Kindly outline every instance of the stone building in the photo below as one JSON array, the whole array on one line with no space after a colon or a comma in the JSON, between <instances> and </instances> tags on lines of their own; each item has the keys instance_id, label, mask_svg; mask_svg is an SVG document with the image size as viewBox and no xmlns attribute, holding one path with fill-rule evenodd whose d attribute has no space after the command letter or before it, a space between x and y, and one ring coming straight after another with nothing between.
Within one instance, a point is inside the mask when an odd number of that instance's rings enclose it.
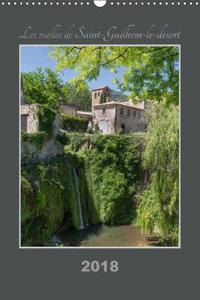
<instances>
[{"instance_id":1,"label":"stone building","mask_svg":"<svg viewBox=\"0 0 200 300\"><path fill-rule=\"evenodd\" d=\"M107 134L117 133L121 132L125 133L136 132L141 132L145 130L147 124L144 115L144 110L127 104L115 102L114 101L103 104L93 106L94 112L94 124L97 124L101 132Z\"/></svg>"},{"instance_id":2,"label":"stone building","mask_svg":"<svg viewBox=\"0 0 200 300\"><path fill-rule=\"evenodd\" d=\"M112 97L112 93L109 87L102 87L92 91L92 103L93 121L94 125L98 126L100 131L105 134L110 134L122 132L126 133L135 132L144 132L147 126L147 122L145 116L145 110L150 106L149 102L143 102L138 105L134 105L128 101L119 101L121 100L115 101Z\"/></svg>"},{"instance_id":3,"label":"stone building","mask_svg":"<svg viewBox=\"0 0 200 300\"><path fill-rule=\"evenodd\" d=\"M94 106L103 103L112 101L112 93L110 88L106 86L102 87L100 87L96 89L92 90L92 111L94 110Z\"/></svg>"},{"instance_id":4,"label":"stone building","mask_svg":"<svg viewBox=\"0 0 200 300\"><path fill-rule=\"evenodd\" d=\"M37 104L28 105L30 104L24 104L22 105L21 106L21 130L25 131L29 133L34 133L38 131L39 129L39 124L38 113L39 105Z\"/></svg>"},{"instance_id":5,"label":"stone building","mask_svg":"<svg viewBox=\"0 0 200 300\"><path fill-rule=\"evenodd\" d=\"M38 131L39 129L39 123L38 114L39 104L27 104L24 96L23 91L22 85L21 84L20 97L21 105L20 109L21 123L21 130L22 130L29 133L34 133Z\"/></svg>"},{"instance_id":6,"label":"stone building","mask_svg":"<svg viewBox=\"0 0 200 300\"><path fill-rule=\"evenodd\" d=\"M145 101L135 105L130 102L120 98L116 99L112 97L112 90L107 86L105 86L92 90L91 94L92 106L91 112L79 111L77 105L69 104L62 104L60 107L60 113L83 118L89 121L89 128L97 127L103 134L113 134L121 132L125 133L136 132L144 132L147 126L147 121L145 117L145 111L151 107L151 102ZM21 129L30 133L38 132L39 128L39 121L38 116L39 104L31 104L33 105L26 104L24 97L23 90L21 86ZM53 126L56 128L56 132L59 132L59 124L61 124L59 119L57 115L57 120L55 120L56 126Z\"/></svg>"}]
</instances>

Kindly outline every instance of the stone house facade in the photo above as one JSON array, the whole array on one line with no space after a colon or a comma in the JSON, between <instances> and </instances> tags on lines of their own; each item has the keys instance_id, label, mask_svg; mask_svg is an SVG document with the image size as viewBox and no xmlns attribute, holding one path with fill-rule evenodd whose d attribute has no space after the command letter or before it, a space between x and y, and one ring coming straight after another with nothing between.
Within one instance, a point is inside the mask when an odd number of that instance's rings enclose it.
<instances>
[{"instance_id":1,"label":"stone house facade","mask_svg":"<svg viewBox=\"0 0 200 300\"><path fill-rule=\"evenodd\" d=\"M100 132L107 134L112 134L121 132L125 133L136 132L144 132L147 126L147 121L145 117L145 110L150 108L150 102L142 102L137 105L135 105L128 101L114 101L111 91L108 86L102 88L96 89L92 91L92 105L93 119L93 123L99 127Z\"/></svg>"},{"instance_id":2,"label":"stone house facade","mask_svg":"<svg viewBox=\"0 0 200 300\"><path fill-rule=\"evenodd\" d=\"M137 132L143 132L146 128L146 122L144 114L144 110L130 105L116 102L111 102L103 104L93 106L94 112L94 124L97 124L101 132L106 134L110 134L122 132L124 133Z\"/></svg>"}]
</instances>

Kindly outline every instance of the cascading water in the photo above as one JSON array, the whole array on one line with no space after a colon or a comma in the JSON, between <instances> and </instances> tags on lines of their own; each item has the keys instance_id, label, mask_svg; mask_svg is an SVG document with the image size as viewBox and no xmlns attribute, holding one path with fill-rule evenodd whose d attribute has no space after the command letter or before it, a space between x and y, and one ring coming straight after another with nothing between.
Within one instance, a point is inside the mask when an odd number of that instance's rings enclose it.
<instances>
[{"instance_id":1,"label":"cascading water","mask_svg":"<svg viewBox=\"0 0 200 300\"><path fill-rule=\"evenodd\" d=\"M79 180L76 169L74 167L73 170L75 180L75 184L76 194L78 206L79 219L79 223L80 225L79 229L83 229L84 228L83 217L82 213L81 200L80 195Z\"/></svg>"}]
</instances>

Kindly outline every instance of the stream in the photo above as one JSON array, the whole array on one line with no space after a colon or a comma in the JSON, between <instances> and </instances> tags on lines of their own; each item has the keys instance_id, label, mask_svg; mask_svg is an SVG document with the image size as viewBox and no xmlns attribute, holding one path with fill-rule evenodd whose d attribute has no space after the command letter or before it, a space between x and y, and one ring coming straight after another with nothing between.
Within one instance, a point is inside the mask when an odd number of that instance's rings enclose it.
<instances>
[{"instance_id":1,"label":"stream","mask_svg":"<svg viewBox=\"0 0 200 300\"><path fill-rule=\"evenodd\" d=\"M142 234L140 230L137 226L132 225L114 226L99 225L85 228L81 230L65 230L59 234L59 238L62 242L63 246L80 247L145 247L149 246L148 242Z\"/></svg>"}]
</instances>

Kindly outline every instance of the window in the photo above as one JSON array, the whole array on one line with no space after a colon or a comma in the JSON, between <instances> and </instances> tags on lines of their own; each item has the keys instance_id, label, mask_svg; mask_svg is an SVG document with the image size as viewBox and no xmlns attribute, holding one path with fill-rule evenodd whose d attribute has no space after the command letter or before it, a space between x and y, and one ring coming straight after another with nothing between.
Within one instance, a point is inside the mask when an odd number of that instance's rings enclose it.
<instances>
[{"instance_id":1,"label":"window","mask_svg":"<svg viewBox=\"0 0 200 300\"><path fill-rule=\"evenodd\" d=\"M100 96L100 92L98 92L98 96Z\"/></svg>"},{"instance_id":2,"label":"window","mask_svg":"<svg viewBox=\"0 0 200 300\"><path fill-rule=\"evenodd\" d=\"M103 108L102 113L105 114L106 112L106 108Z\"/></svg>"},{"instance_id":3,"label":"window","mask_svg":"<svg viewBox=\"0 0 200 300\"><path fill-rule=\"evenodd\" d=\"M94 97L96 100L97 96L97 93L95 92Z\"/></svg>"},{"instance_id":4,"label":"window","mask_svg":"<svg viewBox=\"0 0 200 300\"><path fill-rule=\"evenodd\" d=\"M123 116L123 108L121 108L120 111L120 115Z\"/></svg>"},{"instance_id":5,"label":"window","mask_svg":"<svg viewBox=\"0 0 200 300\"><path fill-rule=\"evenodd\" d=\"M136 117L137 114L135 108L133 112L134 117Z\"/></svg>"},{"instance_id":6,"label":"window","mask_svg":"<svg viewBox=\"0 0 200 300\"><path fill-rule=\"evenodd\" d=\"M140 110L138 111L139 119L141 117L141 113Z\"/></svg>"},{"instance_id":7,"label":"window","mask_svg":"<svg viewBox=\"0 0 200 300\"><path fill-rule=\"evenodd\" d=\"M28 115L21 115L21 130L26 131L27 131Z\"/></svg>"},{"instance_id":8,"label":"window","mask_svg":"<svg viewBox=\"0 0 200 300\"><path fill-rule=\"evenodd\" d=\"M123 124L121 124L121 129L122 133L125 133L125 125Z\"/></svg>"},{"instance_id":9,"label":"window","mask_svg":"<svg viewBox=\"0 0 200 300\"><path fill-rule=\"evenodd\" d=\"M130 110L128 108L127 115L129 118L130 116Z\"/></svg>"}]
</instances>

